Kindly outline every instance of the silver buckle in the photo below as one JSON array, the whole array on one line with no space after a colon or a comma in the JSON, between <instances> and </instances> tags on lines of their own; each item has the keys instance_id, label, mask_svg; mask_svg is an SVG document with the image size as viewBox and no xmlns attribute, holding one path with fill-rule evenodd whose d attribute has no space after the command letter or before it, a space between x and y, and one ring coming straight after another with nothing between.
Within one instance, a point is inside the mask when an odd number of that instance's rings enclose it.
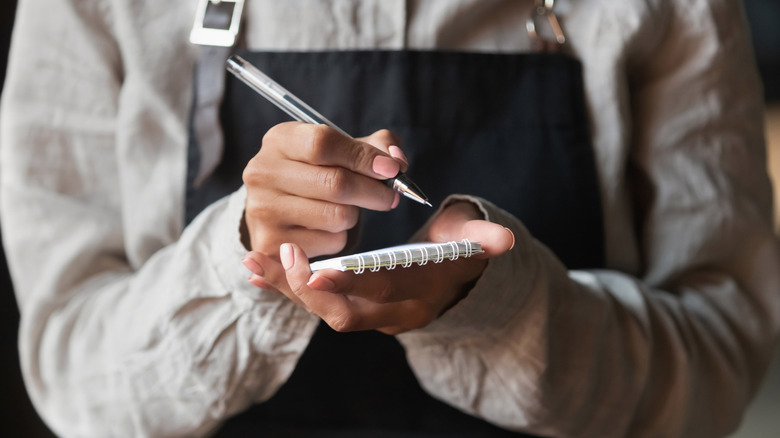
<instances>
[{"instance_id":1,"label":"silver buckle","mask_svg":"<svg viewBox=\"0 0 780 438\"><path fill-rule=\"evenodd\" d=\"M199 0L194 23L190 36L190 42L194 44L215 46L230 47L234 46L239 32L241 17L244 5L244 0ZM205 22L208 12L211 17L220 12L210 9L209 6L213 9L227 3L234 3L233 8L227 28L221 28L207 27Z\"/></svg>"}]
</instances>

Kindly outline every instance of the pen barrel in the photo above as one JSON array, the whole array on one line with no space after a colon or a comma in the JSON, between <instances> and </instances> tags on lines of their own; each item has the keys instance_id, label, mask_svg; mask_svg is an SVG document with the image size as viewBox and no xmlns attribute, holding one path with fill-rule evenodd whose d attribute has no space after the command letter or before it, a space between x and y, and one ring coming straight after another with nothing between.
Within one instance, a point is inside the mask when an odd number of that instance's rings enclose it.
<instances>
[{"instance_id":1,"label":"pen barrel","mask_svg":"<svg viewBox=\"0 0 780 438\"><path fill-rule=\"evenodd\" d=\"M343 135L352 138L348 134L279 84L239 56L233 55L226 61L227 69L246 84L293 118L298 121L313 124L324 124L334 129Z\"/></svg>"}]
</instances>

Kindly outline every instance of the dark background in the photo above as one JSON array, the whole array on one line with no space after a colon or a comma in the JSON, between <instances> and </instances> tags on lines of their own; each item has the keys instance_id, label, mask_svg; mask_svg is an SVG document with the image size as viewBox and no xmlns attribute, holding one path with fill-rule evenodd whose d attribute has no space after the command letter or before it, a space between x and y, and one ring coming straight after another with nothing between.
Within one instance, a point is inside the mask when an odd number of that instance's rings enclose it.
<instances>
[{"instance_id":1,"label":"dark background","mask_svg":"<svg viewBox=\"0 0 780 438\"><path fill-rule=\"evenodd\" d=\"M16 339L19 320L19 316L6 265L4 253L0 247L0 435L12 437L49 437L54 436L36 414L24 388L20 370ZM0 0L0 95L5 76L7 54L10 40L10 36L17 0Z\"/></svg>"},{"instance_id":2,"label":"dark background","mask_svg":"<svg viewBox=\"0 0 780 438\"><path fill-rule=\"evenodd\" d=\"M25 392L21 377L16 346L16 340L19 315L5 264L5 257L0 249L0 386L0 436L48 437L52 435L36 414ZM744 0L753 34L755 52L764 83L766 99L774 102L780 100L780 0ZM16 4L16 0L3 0L0 4L0 84L4 83L7 52Z\"/></svg>"}]
</instances>

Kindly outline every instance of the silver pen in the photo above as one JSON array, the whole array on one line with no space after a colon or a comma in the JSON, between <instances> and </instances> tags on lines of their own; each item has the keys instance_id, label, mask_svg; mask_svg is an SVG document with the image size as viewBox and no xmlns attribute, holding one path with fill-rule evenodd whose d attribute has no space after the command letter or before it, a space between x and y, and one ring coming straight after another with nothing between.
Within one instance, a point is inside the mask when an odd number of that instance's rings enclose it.
<instances>
[{"instance_id":1,"label":"silver pen","mask_svg":"<svg viewBox=\"0 0 780 438\"><path fill-rule=\"evenodd\" d=\"M313 124L324 124L334 129L343 135L352 138L351 136L273 80L240 56L234 55L227 60L226 69L254 90L298 121ZM432 206L428 199L416 184L403 173L399 173L396 177L387 181L389 186L406 197L425 205Z\"/></svg>"}]
</instances>

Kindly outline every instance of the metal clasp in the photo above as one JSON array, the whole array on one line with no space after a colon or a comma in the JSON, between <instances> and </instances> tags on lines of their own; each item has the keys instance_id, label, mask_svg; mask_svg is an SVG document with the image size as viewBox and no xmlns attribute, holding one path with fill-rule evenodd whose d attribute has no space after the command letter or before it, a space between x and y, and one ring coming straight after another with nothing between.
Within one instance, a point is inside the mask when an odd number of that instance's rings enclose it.
<instances>
[{"instance_id":1,"label":"metal clasp","mask_svg":"<svg viewBox=\"0 0 780 438\"><path fill-rule=\"evenodd\" d=\"M194 24L190 36L190 40L193 44L214 46L231 47L235 45L239 31L244 4L244 0L199 0L196 12Z\"/></svg>"},{"instance_id":2,"label":"metal clasp","mask_svg":"<svg viewBox=\"0 0 780 438\"><path fill-rule=\"evenodd\" d=\"M554 6L554 0L535 0L535 7L530 16L526 22L526 28L530 37L536 42L542 39L538 33L536 20L540 18L545 18L551 29L556 42L560 45L563 45L566 41L565 35L553 10Z\"/></svg>"}]
</instances>

